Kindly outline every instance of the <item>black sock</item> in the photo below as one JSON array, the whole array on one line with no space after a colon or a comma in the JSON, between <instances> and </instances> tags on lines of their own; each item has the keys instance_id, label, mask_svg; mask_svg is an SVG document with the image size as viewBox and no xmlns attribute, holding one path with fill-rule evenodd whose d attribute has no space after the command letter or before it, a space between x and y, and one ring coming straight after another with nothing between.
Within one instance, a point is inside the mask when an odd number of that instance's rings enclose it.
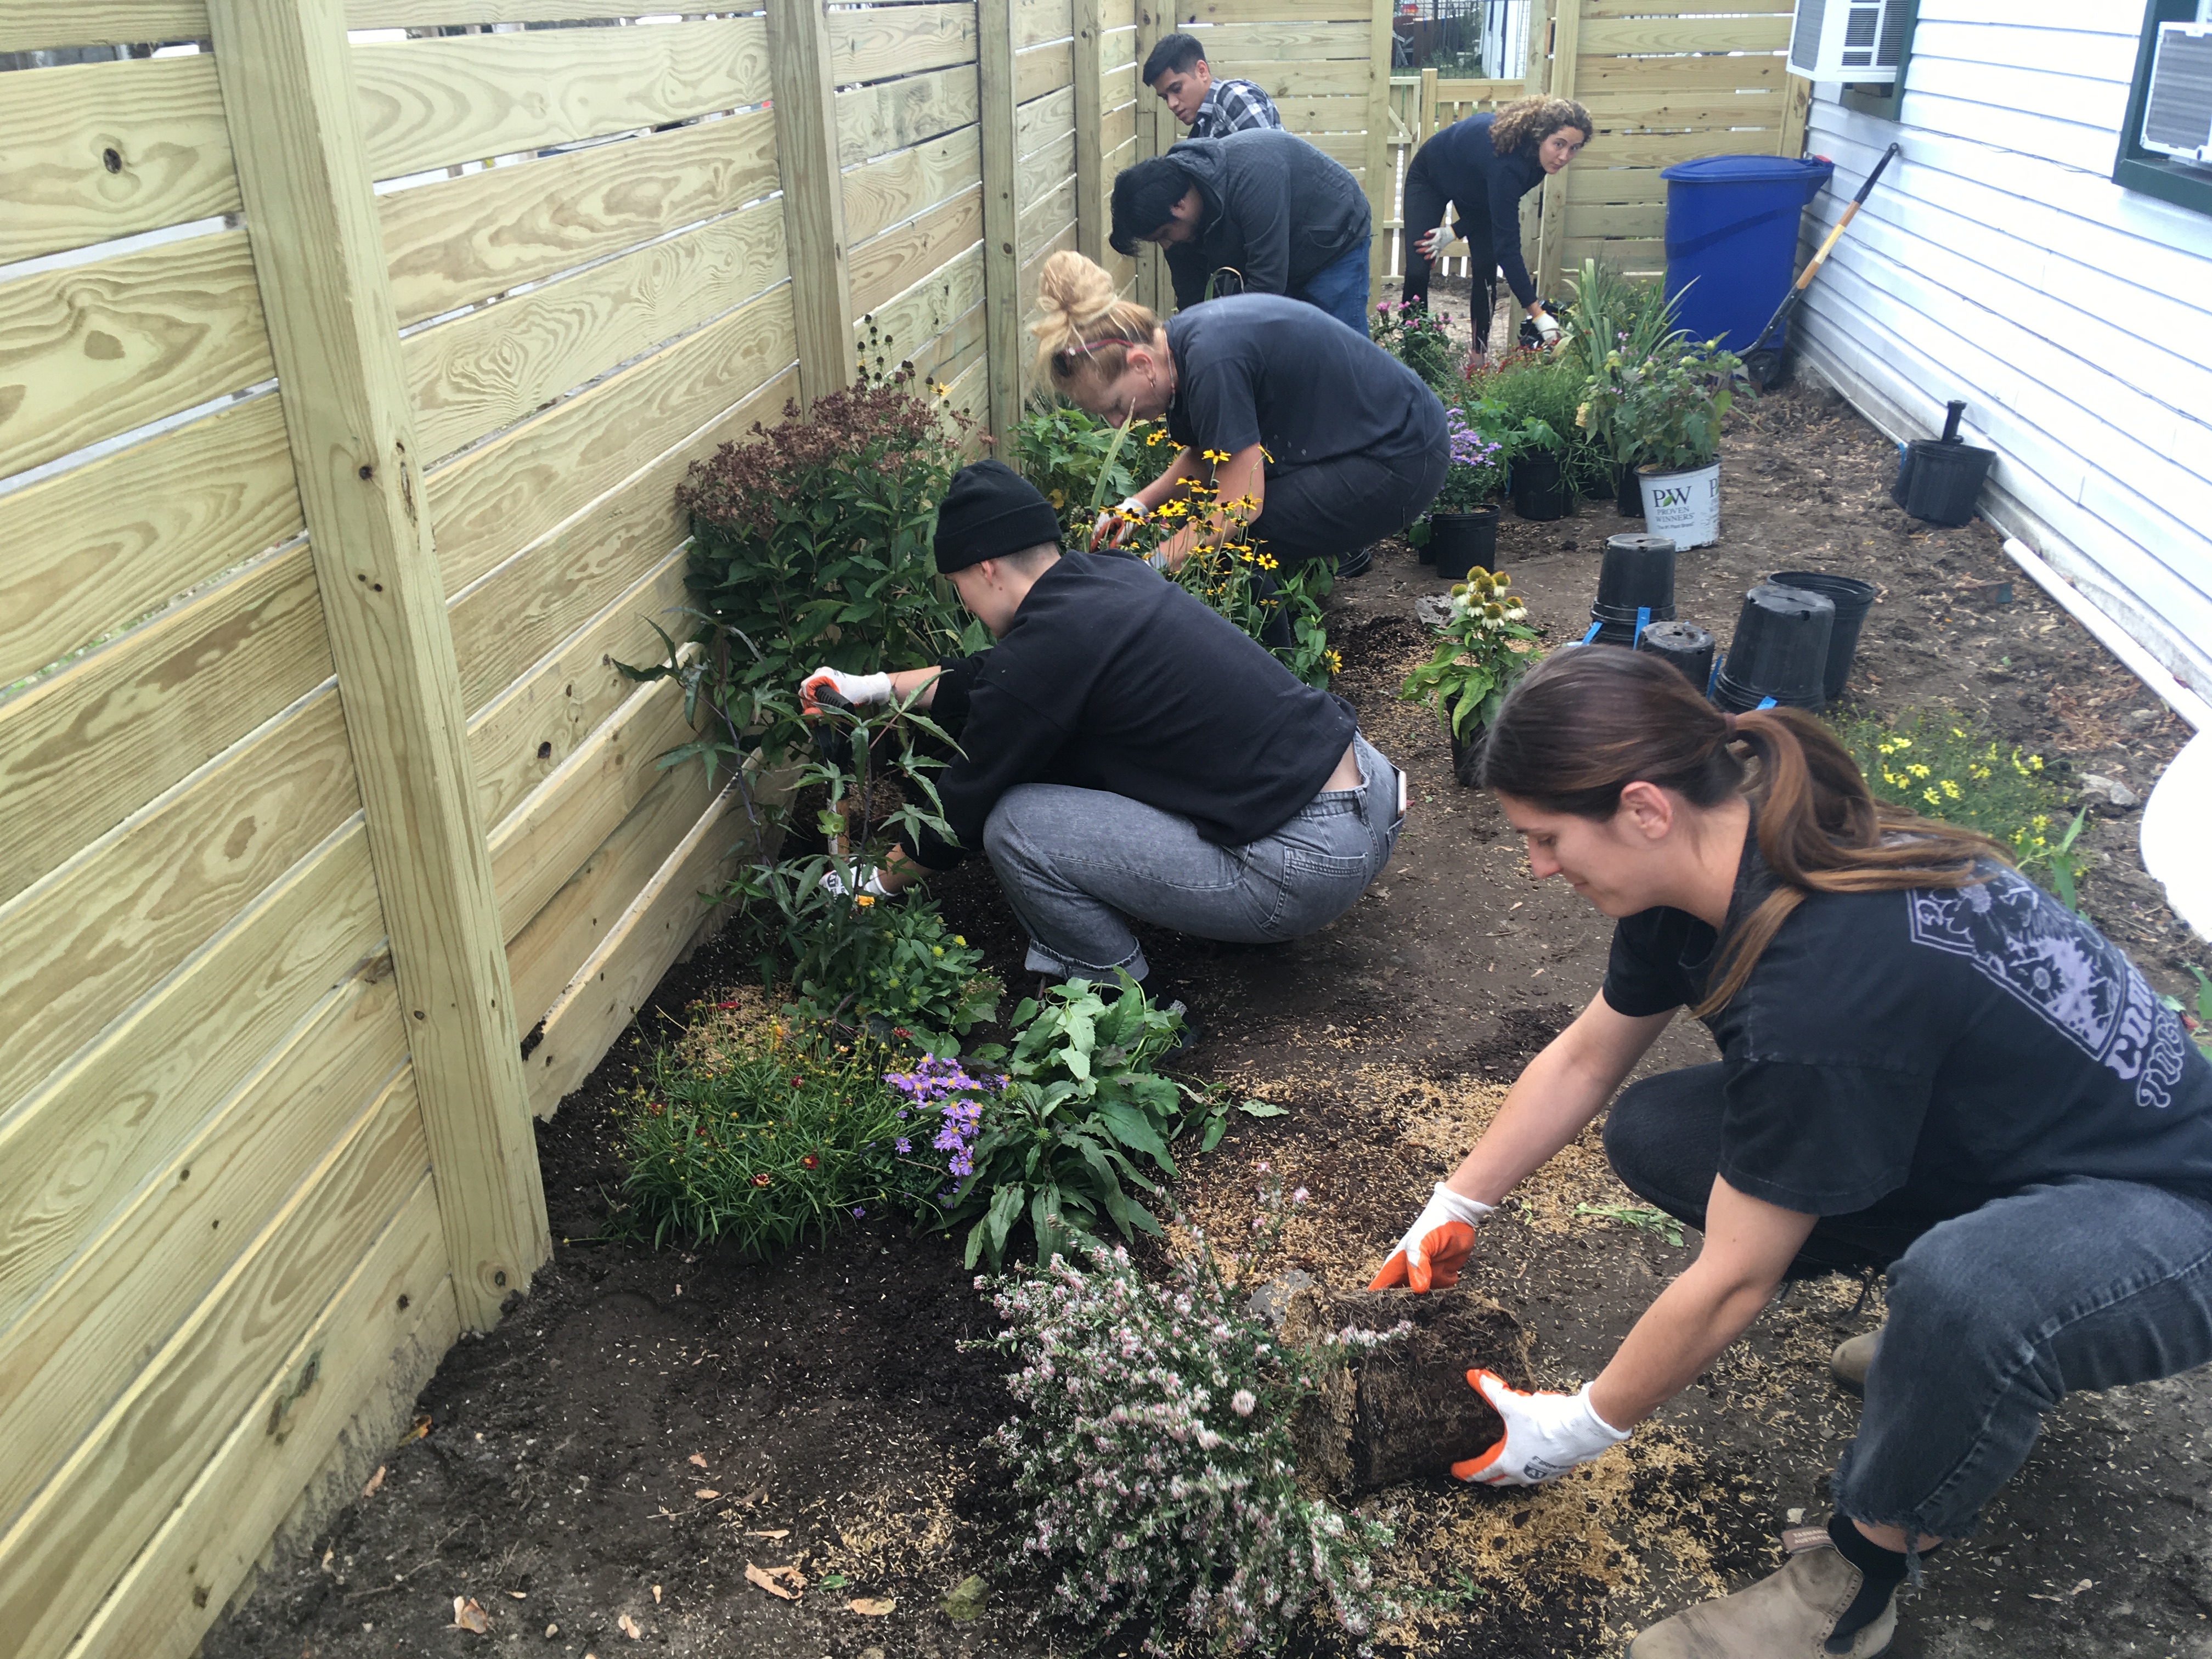
<instances>
[{"instance_id":1,"label":"black sock","mask_svg":"<svg viewBox=\"0 0 2212 1659\"><path fill-rule=\"evenodd\" d=\"M1893 1593L1907 1577L1908 1561L1905 1553L1890 1551L1869 1540L1849 1518L1838 1513L1828 1523L1828 1534L1840 1554L1863 1573L1863 1583L1853 1601L1839 1618L1825 1645L1829 1652L1847 1653L1856 1634L1880 1616Z\"/></svg>"}]
</instances>

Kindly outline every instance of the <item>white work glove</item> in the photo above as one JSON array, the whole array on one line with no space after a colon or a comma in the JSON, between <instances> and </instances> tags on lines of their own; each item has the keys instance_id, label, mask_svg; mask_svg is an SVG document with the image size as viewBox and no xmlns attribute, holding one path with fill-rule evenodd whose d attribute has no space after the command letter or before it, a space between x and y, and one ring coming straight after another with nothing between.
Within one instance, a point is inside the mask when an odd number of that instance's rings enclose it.
<instances>
[{"instance_id":1,"label":"white work glove","mask_svg":"<svg viewBox=\"0 0 2212 1659\"><path fill-rule=\"evenodd\" d=\"M1557 343L1561 333L1560 326L1547 311L1532 313L1531 319L1535 325L1543 347L1548 348Z\"/></svg>"},{"instance_id":2,"label":"white work glove","mask_svg":"<svg viewBox=\"0 0 2212 1659\"><path fill-rule=\"evenodd\" d=\"M1503 1438L1474 1458L1451 1464L1450 1474L1460 1480L1497 1486L1533 1486L1551 1480L1631 1437L1628 1432L1613 1429L1598 1416L1589 1401L1589 1384L1575 1395L1516 1390L1486 1369L1468 1370L1468 1380L1497 1409L1505 1428Z\"/></svg>"},{"instance_id":3,"label":"white work glove","mask_svg":"<svg viewBox=\"0 0 2212 1659\"><path fill-rule=\"evenodd\" d=\"M1434 262L1439 250L1446 240L1446 233L1443 227L1439 226L1424 234L1416 243L1417 250L1424 259Z\"/></svg>"},{"instance_id":4,"label":"white work glove","mask_svg":"<svg viewBox=\"0 0 2212 1659\"><path fill-rule=\"evenodd\" d=\"M1088 550L1096 552L1102 545L1109 549L1118 549L1125 543L1136 523L1147 516L1149 510L1134 495L1126 498L1113 508L1102 510L1096 520Z\"/></svg>"},{"instance_id":5,"label":"white work glove","mask_svg":"<svg viewBox=\"0 0 2212 1659\"><path fill-rule=\"evenodd\" d=\"M834 865L823 872L819 885L823 890L842 897L854 895L844 873ZM894 890L883 884L880 869L872 872L858 890L858 895L873 898L887 898L894 896Z\"/></svg>"},{"instance_id":6,"label":"white work glove","mask_svg":"<svg viewBox=\"0 0 2212 1659\"><path fill-rule=\"evenodd\" d=\"M1475 1230L1495 1207L1463 1196L1438 1183L1427 1204L1368 1288L1374 1291L1402 1285L1419 1293L1453 1286L1473 1252Z\"/></svg>"},{"instance_id":7,"label":"white work glove","mask_svg":"<svg viewBox=\"0 0 2212 1659\"><path fill-rule=\"evenodd\" d=\"M827 685L855 707L889 702L893 696L890 677L887 673L852 674L823 665L803 679L799 690L802 708L814 708L820 689Z\"/></svg>"}]
</instances>

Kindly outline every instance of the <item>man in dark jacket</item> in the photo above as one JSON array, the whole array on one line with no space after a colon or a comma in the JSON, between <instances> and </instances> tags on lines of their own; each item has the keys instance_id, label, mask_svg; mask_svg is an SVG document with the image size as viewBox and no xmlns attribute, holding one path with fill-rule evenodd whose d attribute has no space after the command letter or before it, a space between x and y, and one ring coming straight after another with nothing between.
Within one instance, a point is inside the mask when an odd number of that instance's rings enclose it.
<instances>
[{"instance_id":1,"label":"man in dark jacket","mask_svg":"<svg viewBox=\"0 0 2212 1659\"><path fill-rule=\"evenodd\" d=\"M913 697L961 742L962 753L936 775L950 839L927 833L907 839L863 890L883 896L983 849L1030 938L1029 968L1057 977L1146 979L1147 963L1130 922L1151 922L1200 937L1251 944L1286 940L1318 930L1352 906L1389 858L1402 814L1399 774L1358 732L1346 704L1300 683L1267 650L1146 562L1124 556L1060 552L1057 517L1042 496L1002 463L987 459L957 474L941 507L934 548L939 567L998 642L977 655L896 674L858 675L819 668L800 687L805 706L827 685L856 705Z\"/></svg>"},{"instance_id":2,"label":"man in dark jacket","mask_svg":"<svg viewBox=\"0 0 2212 1659\"><path fill-rule=\"evenodd\" d=\"M1261 129L1177 143L1164 155L1139 162L1117 175L1112 198L1112 246L1127 256L1143 240L1164 247L1179 307L1188 307L1206 298L1209 280L1215 291L1286 295L1314 305L1366 337L1370 219L1366 197L1350 172L1304 140L1283 131Z\"/></svg>"}]
</instances>

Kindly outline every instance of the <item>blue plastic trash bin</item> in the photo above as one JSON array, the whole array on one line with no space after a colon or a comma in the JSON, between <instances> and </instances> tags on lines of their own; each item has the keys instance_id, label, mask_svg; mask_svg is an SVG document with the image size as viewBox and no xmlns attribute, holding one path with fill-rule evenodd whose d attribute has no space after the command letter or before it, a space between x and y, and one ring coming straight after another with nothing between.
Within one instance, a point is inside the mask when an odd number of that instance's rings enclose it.
<instances>
[{"instance_id":1,"label":"blue plastic trash bin","mask_svg":"<svg viewBox=\"0 0 2212 1659\"><path fill-rule=\"evenodd\" d=\"M1750 348L1794 281L1802 210L1826 185L1834 169L1832 161L1753 155L1722 155L1677 164L1662 170L1668 186L1665 231L1668 295L1680 297L1679 324L1696 340L1721 337L1725 348L1740 352ZM1768 344L1778 351L1785 342L1779 337Z\"/></svg>"}]
</instances>

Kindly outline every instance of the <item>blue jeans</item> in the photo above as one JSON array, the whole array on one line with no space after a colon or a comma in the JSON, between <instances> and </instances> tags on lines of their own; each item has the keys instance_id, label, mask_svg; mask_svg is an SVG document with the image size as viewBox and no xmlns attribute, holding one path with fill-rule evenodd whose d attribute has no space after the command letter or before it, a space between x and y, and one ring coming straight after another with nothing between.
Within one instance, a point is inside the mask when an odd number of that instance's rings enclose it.
<instances>
[{"instance_id":1,"label":"blue jeans","mask_svg":"<svg viewBox=\"0 0 2212 1659\"><path fill-rule=\"evenodd\" d=\"M1370 239L1363 239L1358 246L1313 275L1304 286L1289 296L1323 310L1366 338L1370 337L1368 310Z\"/></svg>"},{"instance_id":2,"label":"blue jeans","mask_svg":"<svg viewBox=\"0 0 2212 1659\"><path fill-rule=\"evenodd\" d=\"M1844 1266L1888 1266L1888 1314L1868 1379L1859 1434L1845 1449L1832 1483L1838 1511L1858 1521L1951 1539L1971 1535L1981 1510L2030 1455L2044 1418L2070 1390L2101 1389L2172 1376L2212 1361L2212 1202L2140 1182L2074 1176L1995 1198L1966 1214L1940 1220L1873 1211L1820 1220L1791 1272L1797 1274ZM1691 1225L1701 1228L1717 1160L1722 1066L1711 1064L1644 1080L1620 1095L1606 1125L1607 1152L1625 1185Z\"/></svg>"},{"instance_id":3,"label":"blue jeans","mask_svg":"<svg viewBox=\"0 0 2212 1659\"><path fill-rule=\"evenodd\" d=\"M1399 830L1396 770L1362 738L1354 738L1363 784L1358 788L1322 792L1273 835L1243 846L1207 843L1190 821L1117 794L1060 785L1023 784L1001 797L985 825L984 845L1010 903L1030 937L1027 967L1047 975L1110 979L1117 967L1141 981L1149 969L1129 924L1133 920L1208 939L1242 943L1280 942L1313 933L1348 909L1387 863Z\"/></svg>"}]
</instances>

